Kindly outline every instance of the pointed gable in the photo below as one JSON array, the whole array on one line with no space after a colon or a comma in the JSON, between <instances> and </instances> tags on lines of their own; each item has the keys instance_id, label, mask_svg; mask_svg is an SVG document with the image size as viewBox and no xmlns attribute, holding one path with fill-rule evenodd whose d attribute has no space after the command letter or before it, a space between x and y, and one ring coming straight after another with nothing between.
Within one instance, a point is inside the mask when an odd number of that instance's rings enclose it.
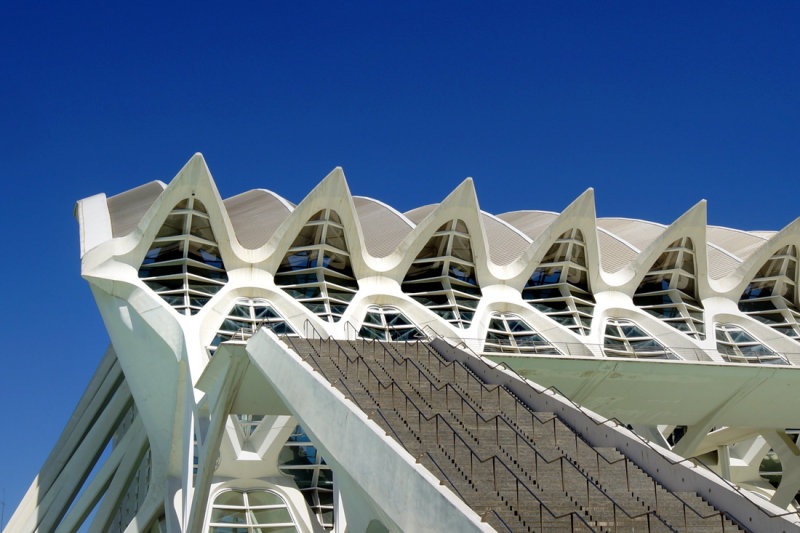
<instances>
[{"instance_id":1,"label":"pointed gable","mask_svg":"<svg viewBox=\"0 0 800 533\"><path fill-rule=\"evenodd\" d=\"M152 243L139 269L139 277L163 299L181 313L188 315L195 315L227 281L228 279L206 208L200 201L194 198L181 200L169 213Z\"/></svg>"},{"instance_id":2,"label":"pointed gable","mask_svg":"<svg viewBox=\"0 0 800 533\"><path fill-rule=\"evenodd\" d=\"M780 249L767 260L749 284L741 296L738 304L741 311L770 326L779 332L796 340L800 339L800 311L797 304L798 298L797 289L797 251L795 245L787 245Z\"/></svg>"},{"instance_id":3,"label":"pointed gable","mask_svg":"<svg viewBox=\"0 0 800 533\"><path fill-rule=\"evenodd\" d=\"M595 302L589 283L589 274L586 257L586 247L582 231L576 228L563 233L552 245L530 277L522 291L522 297L535 308L566 327L581 335L587 335L590 328Z\"/></svg>"},{"instance_id":4,"label":"pointed gable","mask_svg":"<svg viewBox=\"0 0 800 533\"><path fill-rule=\"evenodd\" d=\"M633 302L647 312L680 331L692 337L702 339L706 336L703 318L703 307L697 295L695 252L691 238L682 237L669 245L653 264L640 283L633 296Z\"/></svg>"},{"instance_id":5,"label":"pointed gable","mask_svg":"<svg viewBox=\"0 0 800 533\"><path fill-rule=\"evenodd\" d=\"M403 291L455 326L462 328L469 327L481 296L481 291L476 279L475 268L470 236L466 225L461 219L454 219L444 224L434 233L413 262L402 283Z\"/></svg>"},{"instance_id":6,"label":"pointed gable","mask_svg":"<svg viewBox=\"0 0 800 533\"><path fill-rule=\"evenodd\" d=\"M483 350L483 355L501 355L510 353L524 355L544 354L549 355L562 355L562 352L532 327L520 316L512 313L505 313L495 312L491 315L485 339Z\"/></svg>"},{"instance_id":7,"label":"pointed gable","mask_svg":"<svg viewBox=\"0 0 800 533\"><path fill-rule=\"evenodd\" d=\"M331 209L323 209L311 217L295 239L282 261L275 276L275 283L285 291L323 319L330 322L337 322L359 288L351 267L350 258L343 227L340 217Z\"/></svg>"},{"instance_id":8,"label":"pointed gable","mask_svg":"<svg viewBox=\"0 0 800 533\"><path fill-rule=\"evenodd\" d=\"M633 321L626 319L611 318L606 321L603 343L603 351L607 357L628 357L640 359L679 359L674 352L662 344Z\"/></svg>"}]
</instances>

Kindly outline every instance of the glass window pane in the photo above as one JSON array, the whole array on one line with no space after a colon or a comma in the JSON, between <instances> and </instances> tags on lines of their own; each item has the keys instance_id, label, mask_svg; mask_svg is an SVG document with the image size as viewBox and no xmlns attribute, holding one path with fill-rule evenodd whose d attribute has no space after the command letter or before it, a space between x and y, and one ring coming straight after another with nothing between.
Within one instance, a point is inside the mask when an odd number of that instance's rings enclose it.
<instances>
[{"instance_id":1,"label":"glass window pane","mask_svg":"<svg viewBox=\"0 0 800 533\"><path fill-rule=\"evenodd\" d=\"M255 506L272 505L285 505L285 503L279 495L273 492L263 491L255 491L247 493L248 502L251 507Z\"/></svg>"},{"instance_id":2,"label":"glass window pane","mask_svg":"<svg viewBox=\"0 0 800 533\"><path fill-rule=\"evenodd\" d=\"M216 523L243 524L247 524L244 510L223 509L216 508L212 510L211 522Z\"/></svg>"},{"instance_id":3,"label":"glass window pane","mask_svg":"<svg viewBox=\"0 0 800 533\"><path fill-rule=\"evenodd\" d=\"M285 508L281 508L279 509L259 509L250 511L250 517L254 524L265 525L263 524L284 523L293 523L289 511Z\"/></svg>"},{"instance_id":4,"label":"glass window pane","mask_svg":"<svg viewBox=\"0 0 800 533\"><path fill-rule=\"evenodd\" d=\"M243 506L244 502L242 493L238 491L226 491L217 496L214 501L214 505L222 505Z\"/></svg>"}]
</instances>

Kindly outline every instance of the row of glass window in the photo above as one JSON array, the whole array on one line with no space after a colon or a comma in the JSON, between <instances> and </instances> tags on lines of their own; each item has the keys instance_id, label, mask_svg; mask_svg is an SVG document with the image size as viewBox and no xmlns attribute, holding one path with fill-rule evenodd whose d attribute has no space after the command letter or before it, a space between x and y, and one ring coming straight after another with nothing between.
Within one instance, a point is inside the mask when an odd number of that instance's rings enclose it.
<instances>
[{"instance_id":1,"label":"row of glass window","mask_svg":"<svg viewBox=\"0 0 800 533\"><path fill-rule=\"evenodd\" d=\"M517 314L494 312L490 318L482 353L489 355L517 354L522 355L562 355L570 352L551 343ZM255 333L259 327L267 327L279 335L297 335L284 318L277 312L269 301L264 299L241 298L236 300L208 348L209 354L213 354L220 342L239 336L244 339ZM682 359L674 350L667 347L630 319L611 318L606 321L603 343L603 352L608 357L627 357L653 359ZM384 341L408 341L423 340L428 337L398 308L390 306L369 306L357 334L360 338ZM715 329L718 351L728 362L746 362L766 364L788 364L785 358L777 354L739 326L732 324L718 324Z\"/></svg>"},{"instance_id":2,"label":"row of glass window","mask_svg":"<svg viewBox=\"0 0 800 533\"><path fill-rule=\"evenodd\" d=\"M139 271L140 278L169 304L187 315L195 314L228 280L206 209L198 199L190 198L178 203L166 219L147 253ZM324 320L337 323L358 289L340 216L332 209L324 209L312 216L294 240L275 275L276 284ZM482 293L477 282L470 235L463 220L455 219L439 227L414 260L402 283L402 291L458 328L469 328ZM595 302L590 285L585 240L579 228L561 234L544 255L522 290L523 300L560 324L581 335L589 334ZM635 304L686 335L704 339L703 307L697 296L695 253L691 238L684 237L671 243L653 264L632 297ZM782 248L768 260L745 290L739 302L741 310L793 339L800 340L800 311L796 303L797 249L793 245ZM253 317L248 321L234 321L220 330L226 332L255 323Z\"/></svg>"},{"instance_id":3,"label":"row of glass window","mask_svg":"<svg viewBox=\"0 0 800 533\"><path fill-rule=\"evenodd\" d=\"M138 273L139 277L163 299L181 313L194 316L229 280L211 227L209 216L201 201L191 198L179 202L167 217L146 254Z\"/></svg>"}]
</instances>

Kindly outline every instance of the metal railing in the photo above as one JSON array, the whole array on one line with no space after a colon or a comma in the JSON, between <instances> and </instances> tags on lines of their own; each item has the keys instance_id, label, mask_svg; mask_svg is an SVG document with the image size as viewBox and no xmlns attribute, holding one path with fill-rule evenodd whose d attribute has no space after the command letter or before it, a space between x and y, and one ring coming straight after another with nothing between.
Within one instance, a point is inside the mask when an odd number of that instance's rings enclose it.
<instances>
[{"instance_id":1,"label":"metal railing","mask_svg":"<svg viewBox=\"0 0 800 533\"><path fill-rule=\"evenodd\" d=\"M502 414L493 416L487 419L474 408L471 404L452 384L448 383L439 388L423 373L413 360L407 359L402 364L410 363L415 366L418 373L418 385L420 374L427 379L429 389L446 391L445 401L446 407L450 410L449 399L447 395L448 387L453 389L459 397L462 417L466 420L464 410L465 405L473 412L478 430L479 421L490 427L494 421L495 435L495 443L509 458L513 457L500 442L500 434L499 421L503 422L505 429L513 431L516 457L520 457L519 439L523 440L533 452L547 462L562 461L565 457L569 462L581 475L586 480L587 502L591 483L607 497L601 485L600 474L600 466L601 460L609 465L628 460L625 457L611 461L587 443L564 423L564 427L568 429L574 438L575 446L575 455L578 455L579 442L583 443L595 455L598 471L598 477L596 481L592 479L578 467L577 462L571 458L568 452L558 444L558 438L556 428L556 420L563 424L555 415L546 421L541 420L536 414L525 406L511 391L498 385L488 386L470 371L458 362L445 362L445 366L453 366L453 379L456 384L458 380L454 370L459 367L463 369L466 377L473 379L481 388L481 406L484 400L483 394L484 390L491 393L497 391L498 405ZM553 420L553 437L554 445L561 454L552 459L548 459L530 444L535 440L531 437L524 434L513 425L503 416L501 391L513 402L516 417L520 416L517 409L521 405L531 416L531 429L536 427L535 420L541 423ZM673 494L678 500L699 517L704 519L721 515L719 511L709 514L703 514L681 498L679 494ZM671 492L648 476L653 484L654 500L657 500L658 488ZM626 485L631 488L631 479L626 465ZM563 490L564 476L563 469L561 474ZM419 410L415 403L409 398L415 408ZM441 359L437 357L441 371ZM429 356L433 350L427 349ZM381 343L377 343L382 345L386 351L386 346ZM417 391L421 398L426 399ZM469 433L468 427L464 429ZM406 371L406 379L409 377ZM375 377L380 383L379 378Z\"/></svg>"},{"instance_id":2,"label":"metal railing","mask_svg":"<svg viewBox=\"0 0 800 533\"><path fill-rule=\"evenodd\" d=\"M380 410L380 406L384 403L384 396L387 389L391 388L391 393L392 407L397 411L395 396L397 392L401 392L404 402L405 420L413 420L416 412L417 424L417 433L423 433L423 420L427 423L434 421L436 428L437 444L441 444L440 433L443 423L449 430L453 440L453 457L457 457L459 443L468 451L471 467L470 476L474 476L474 461L484 462L490 460L490 458L481 459L473 449L458 433L440 413L429 417L416 404L402 389L398 389L393 381L388 385L383 384L381 380L369 366L363 356L359 354L355 357L351 359L346 350L344 350L338 342L334 341L336 348L336 356L337 360L336 367L343 376L349 376L350 372L350 365L355 363L355 370L356 378ZM563 464L566 457L568 464L579 474L584 478L586 484L587 496L586 502L588 503L591 499L591 489L595 489L602 495L601 499L605 499L611 502L616 521L616 513L618 508L622 512L623 518L627 516L629 520L645 516L654 511L650 511L636 515L631 515L612 498L602 490L598 483L591 479L575 465L565 453L556 458L549 460L540 453L527 442L529 438L518 431L504 419L498 415L487 420L471 406L464 397L458 394L461 405L462 412L465 404L472 409L476 417L476 420L481 419L486 423L494 422L497 434L496 440L496 444L500 447L499 431L498 427L501 419L514 434L515 446L519 456L519 449L520 439L533 451L535 459L536 468L538 473L538 465L539 458L547 464L558 461L560 466L560 476L562 480L562 489L566 490L565 472ZM685 508L693 512L698 516L704 518L719 516L724 520L725 516L719 511L709 514L702 514L676 494L677 498ZM370 378L374 379L376 385L378 385L378 398L375 398L369 391ZM595 452L596 461L599 465L601 459L606 462L613 464L608 459L592 448L587 444L591 450ZM417 367L417 371L418 383L421 376L425 377L429 387L434 387L434 385L426 375ZM656 481L651 479L653 484L654 497L657 501L658 488L670 492L659 485ZM484 388L499 392L497 397L504 389L498 386L488 387L480 381L476 381ZM367 383L366 385L360 380L361 370L361 365L363 365L367 372L366 379ZM444 389L446 393L452 387L449 383L444 386L437 387L439 391ZM477 380L468 369L464 368L465 375ZM555 442L557 439L555 420L553 417L554 422L553 426L554 430L553 437ZM384 357L390 354L383 343L377 343L384 347ZM515 483L521 483L525 484L513 471L509 471L518 479ZM495 471L494 483L497 483L496 471L497 463L493 463L493 467ZM519 405L519 400L511 394L515 406ZM630 478L626 467L626 481L630 487ZM407 359L403 363L406 367L406 372L408 367L408 362L414 363L415 362ZM508 467L498 457L494 456L494 461L500 461L507 469ZM341 368L342 364L341 356L345 356L344 369ZM347 389L349 394L355 399L355 397L347 386L343 383ZM455 369L456 365L451 362L444 365L451 366ZM578 436L574 434L577 449ZM392 430L394 432L387 420L382 417ZM440 365L442 365L441 359L436 357ZM655 517L661 521L661 517L656 514ZM413 412L409 412L409 407L413 408ZM449 409L449 400L446 400L447 405ZM426 348L428 352L430 357L430 350ZM397 440L402 443L402 438ZM616 463L624 459L618 459ZM396 431L394 436L398 437ZM351 375L349 379L354 379ZM331 357L330 353L326 354Z\"/></svg>"},{"instance_id":3,"label":"metal railing","mask_svg":"<svg viewBox=\"0 0 800 533\"><path fill-rule=\"evenodd\" d=\"M762 507L754 500L755 496L749 491L745 491L729 480L719 474L697 457L684 458L676 461L664 455L661 448L655 445L634 431L630 431L631 435L651 450L659 455L671 466L682 465L690 467L701 467L720 482L736 492L742 497L754 503L757 509L766 516L770 518L780 518L790 516L794 516L800 519L800 511L788 511L784 513L773 513ZM549 392L561 397L582 413L596 426L603 426L611 423L615 426L627 428L627 425L615 417L603 418L585 408L560 391L557 386L550 386L541 390L530 387L537 395L542 396ZM528 383L528 379L518 373L515 369L504 362L495 362L482 355L477 353L463 341L453 346L466 351L493 370L500 368L513 374L524 383ZM446 337L436 334L438 338L447 341ZM665 487L668 492L674 493Z\"/></svg>"},{"instance_id":4,"label":"metal railing","mask_svg":"<svg viewBox=\"0 0 800 533\"><path fill-rule=\"evenodd\" d=\"M317 339L321 342L329 337L324 336L319 332L310 319L306 318L304 321L303 326L304 338L313 340Z\"/></svg>"}]
</instances>

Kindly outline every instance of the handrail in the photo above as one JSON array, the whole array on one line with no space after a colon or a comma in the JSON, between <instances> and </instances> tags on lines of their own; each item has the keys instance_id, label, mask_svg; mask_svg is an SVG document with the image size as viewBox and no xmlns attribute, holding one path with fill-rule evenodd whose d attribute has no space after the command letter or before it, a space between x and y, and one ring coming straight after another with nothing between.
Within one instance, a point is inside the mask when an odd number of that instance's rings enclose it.
<instances>
[{"instance_id":1,"label":"handrail","mask_svg":"<svg viewBox=\"0 0 800 533\"><path fill-rule=\"evenodd\" d=\"M444 478L450 485L450 486L461 499L461 500L465 502L467 501L463 494L460 492L456 486L433 457L430 452L425 451L417 457L417 461L419 464L419 458L423 456L423 455L427 455L430 460L439 471Z\"/></svg>"},{"instance_id":2,"label":"handrail","mask_svg":"<svg viewBox=\"0 0 800 533\"><path fill-rule=\"evenodd\" d=\"M444 389L446 391L448 387L455 393L462 402L462 409L465 402L469 407L482 422L489 423L498 418L504 421L507 427L519 435L523 439L533 442L532 438L525 435L520 432L509 423L505 415L505 412L501 410L501 414L495 415L487 419L479 412L475 408L470 401L469 395L465 396L458 388L457 384L452 384L447 382L443 385L439 386L435 384L431 380L419 367L413 359L401 357L400 361L388 352L398 364L402 365L410 363L418 370L418 376L424 377L428 381L429 387L438 392ZM458 361L445 362L445 367L450 366L460 367L464 369L467 376L472 379L485 390L490 393L496 391L498 392L498 402L500 402L499 393L504 392L515 404L521 404L531 414L533 418L541 423L549 422L550 419L544 421L535 410L533 411L528 408L514 395L504 387L498 385L488 386ZM608 465L615 464L623 459L611 460L595 451ZM349 362L355 362L360 359L365 361L365 366L368 366L363 356L359 355L355 359L350 359L346 352L341 352L348 358ZM389 385L384 385L374 372L370 371L378 383L385 388ZM368 340L365 342L372 342L372 340ZM341 351L341 346L338 347Z\"/></svg>"},{"instance_id":3,"label":"handrail","mask_svg":"<svg viewBox=\"0 0 800 533\"><path fill-rule=\"evenodd\" d=\"M349 336L349 333L352 328L353 334L353 340L357 339L358 337L358 331L356 327L348 320L344 322L344 327L346 340L351 340Z\"/></svg>"},{"instance_id":4,"label":"handrail","mask_svg":"<svg viewBox=\"0 0 800 533\"><path fill-rule=\"evenodd\" d=\"M325 340L328 337L323 337L321 333L317 329L313 323L309 318L306 318L303 323L304 338L314 340L315 337L321 341ZM313 332L314 336L309 334Z\"/></svg>"},{"instance_id":5,"label":"handrail","mask_svg":"<svg viewBox=\"0 0 800 533\"><path fill-rule=\"evenodd\" d=\"M456 447L456 441L460 442L470 454L470 477L473 477L474 470L473 457L481 464L492 462L493 470L493 479L496 491L497 484L496 463L498 463L510 474L517 485L517 493L520 484L553 518L558 519L570 516L576 516L591 529L591 527L580 514L577 510L557 515L531 490L527 483L523 480L501 459L496 454L482 459L479 454L475 451L440 413L436 413L428 418L401 389L399 390L418 412L418 420L436 421L436 430L437 444L442 447L439 441L439 419L449 429L453 437L453 457L457 456ZM605 495L611 502L629 517L633 519L650 514L655 514L652 510L633 517L611 498ZM563 476L563 457L549 461L533 450L547 464L552 464L559 461ZM517 508L519 508L519 495L517 494Z\"/></svg>"},{"instance_id":6,"label":"handrail","mask_svg":"<svg viewBox=\"0 0 800 533\"><path fill-rule=\"evenodd\" d=\"M406 364L409 360L419 373L419 376L424 376L425 380L438 390L445 386L440 387L433 384L427 374L432 371L425 369L424 371L410 358L404 357L398 352L399 359L394 354L397 350L396 345L388 344L390 350L387 349L387 343L375 340L363 339L360 341L365 344L380 344L384 349L384 356L388 354L395 363ZM602 421L598 421L595 415L589 416L585 409L562 394L557 387L550 387L541 391L534 389L538 395L547 394L558 394L565 398L581 412L589 417L595 425L602 425L611 422L617 425L624 425L617 418L609 418ZM467 372L467 375L471 375L473 371L458 361L448 361L435 351L426 343L407 341L402 341L405 346L409 346L416 345L418 351L420 344L425 347L425 351L429 357L434 356L441 368L443 366L447 367L457 363ZM715 516L719 516L724 520L730 516L721 511L717 511L707 515L701 513L674 491L661 485L654 481L654 485L659 486L665 491L675 497L685 507L689 507L698 517L707 518ZM336 341L340 354L344 354L349 363L355 362L358 367L359 360L363 363L368 372L367 376L372 375L375 380L380 386L379 391L387 387L369 366L363 356L359 355L353 360ZM520 376L518 372L503 363L488 363L484 357L482 357L470 350L476 358L484 362L488 367L496 369L501 368L505 369L518 376L521 380L526 381L524 377ZM725 484L742 496L750 499L750 495L742 492L742 490L720 476L701 461L695 460L704 468L715 475L715 477L725 482ZM779 514L772 513L760 507L759 508L767 517L774 518L789 516L799 514L792 511ZM501 388L513 398L516 404L522 405L526 410L531 411L529 408L505 388L498 385L494 385L491 390L495 390ZM429 417L425 416L413 400L405 392L401 391L403 395L426 420L430 420ZM686 462L691 466L699 466L686 459L675 461L662 455L665 460L674 465ZM660 450L656 449L649 441L634 433L639 440L645 445L661 455ZM398 437L392 426L380 412L380 406L377 411L381 416L386 424L395 435L398 441L402 446L402 441ZM470 407L474 410L467 399L457 390L451 386L453 390L460 398L462 402L467 402ZM490 388L484 383L480 382L475 375L471 377L482 384L482 389L490 390ZM462 441L465 447L472 451L471 447L459 437ZM359 353L354 343L350 343L356 353ZM600 454L599 457L602 457L605 462L609 462L607 458ZM621 505L619 509L628 514ZM568 455L564 454L568 461L571 462ZM616 505L618 504L609 497L610 500ZM655 515L657 519L661 520L657 513ZM478 413L483 420L487 420L479 413ZM453 432L454 431L448 422L447 424ZM513 426L512 428L515 432L519 434ZM503 418L504 424L508 422ZM598 485L596 488L602 492ZM344 386L344 381L340 381ZM531 412L534 416L536 412ZM488 420L494 420L493 417ZM466 345L465 348L470 349ZM604 492L604 496L608 497ZM447 421L442 418L443 421Z\"/></svg>"},{"instance_id":7,"label":"handrail","mask_svg":"<svg viewBox=\"0 0 800 533\"><path fill-rule=\"evenodd\" d=\"M440 473L443 478L450 484L450 487L465 503L467 500L459 490L450 478L444 471L432 455L431 453L426 451L421 455L426 455ZM480 515L483 522L486 522L486 516L493 513L507 531L511 533L514 531L500 515L493 509L489 509ZM541 513L541 506L540 511Z\"/></svg>"},{"instance_id":8,"label":"handrail","mask_svg":"<svg viewBox=\"0 0 800 533\"><path fill-rule=\"evenodd\" d=\"M314 361L315 365L320 373L328 382L333 383L332 381L320 366L318 361ZM285 340L288 340L291 345L293 350L298 354L300 353L291 337L285 337ZM313 350L313 345L309 344ZM320 355L317 351L318 357Z\"/></svg>"},{"instance_id":9,"label":"handrail","mask_svg":"<svg viewBox=\"0 0 800 533\"><path fill-rule=\"evenodd\" d=\"M523 434L510 424L509 423L505 416L505 412L500 409L501 415L495 415L487 419L472 406L469 400L465 398L455 386L447 383L441 387L437 387L424 373L421 373L426 379L432 387L438 391L445 389L449 385L462 401L462 410L463 408L463 403L467 403L467 406L475 412L476 416L476 429L478 416L482 422L487 423L494 421L497 419L503 420L504 424L510 429L516 433L515 440L517 436L521 437L526 444L534 450L534 452L545 460L547 459L537 450L530 445L533 439ZM473 374L473 372L467 368L459 361L450 361L445 365L457 365L461 367L466 371L466 375L474 380L486 390L491 391L497 390L498 394L501 390L507 394L515 402L515 406L518 404L523 406L537 421L544 422L541 418L518 398L506 388L495 384L493 388L488 386ZM689 503L684 500L681 496L660 484L651 476L648 476L653 480L654 486L661 486L666 491L671 494L683 504L696 514L698 516L702 518L708 518L722 513L722 511L718 511L707 515L702 514ZM566 457L568 460L576 469L579 472L599 490L613 502L613 498L607 495L600 486L600 482L592 480L573 463L574 460L570 458L569 454L560 447L556 442L555 447L563 452L561 457ZM600 457L609 465L625 460L630 460L626 457L612 461L601 454L592 446L586 443L595 454L599 462ZM419 374L420 370L416 362L409 358L403 358L402 364L410 361L417 369ZM576 437L576 447L578 439L583 440L574 429L571 428ZM498 447L508 454L508 453L499 443L499 437L498 439ZM501 402L498 395L498 404L500 408ZM468 429L464 428L468 433L472 433ZM376 375L376 379L380 384L380 380L378 380ZM359 355L362 359L364 357Z\"/></svg>"},{"instance_id":10,"label":"handrail","mask_svg":"<svg viewBox=\"0 0 800 533\"><path fill-rule=\"evenodd\" d=\"M462 409L465 402L473 411L476 416L476 420L480 419L485 424L490 424L502 420L506 427L515 433L515 445L519 448L519 444L516 440L517 437L522 439L524 444L533 452L535 456L539 457L547 464L551 464L557 461L561 461L562 473L563 479L563 459L567 459L568 464L587 482L587 489L590 484L603 495L602 496L618 507L624 513L629 517L635 519L648 513L644 513L632 515L625 510L615 499L606 493L600 485L600 482L591 478L584 472L578 468L573 459L556 444L555 447L561 450L561 455L548 460L539 450L532 445L532 439L515 428L501 415L495 415L487 419L473 407L463 395L448 382L438 390L445 389L448 385L458 395L462 402ZM427 420L428 418L410 397L401 389L400 391L418 412ZM592 449L598 459L601 458L608 464L615 464L625 459L618 459L614 461L610 461L596 450ZM499 428L497 428L496 446L509 456L511 455L499 441ZM452 426L442 415L436 413L453 432L457 434L456 430ZM532 416L541 423L549 422L549 420L543 421L536 413L531 412ZM461 442L471 450L473 450L460 435L458 437ZM470 429L464 428L467 433L471 434ZM575 434L576 439L579 437Z\"/></svg>"},{"instance_id":11,"label":"handrail","mask_svg":"<svg viewBox=\"0 0 800 533\"><path fill-rule=\"evenodd\" d=\"M404 365L409 363L417 369L418 375L423 377L428 381L429 387L438 392L449 387L478 417L484 422L490 422L499 417L508 425L508 421L504 417L505 413L501 411L502 414L493 416L487 419L475 409L470 400L474 401L459 390L457 384L453 384L448 382L440 386L435 384L426 374L413 359L404 357L400 354L401 359L398 360L391 352L387 351L397 364ZM504 387L497 385L489 386L472 374L472 372L457 361L451 361L444 364L445 367L450 366L461 367L466 371L466 375L471 378L486 391L491 393L496 391L500 392L504 392L516 403L521 403L520 400ZM541 418L538 413L529 409L525 406L532 416L541 423L549 421ZM522 437L531 440L531 438L524 435L509 425L509 428L515 431ZM601 455L606 462L613 464L619 461L608 461L608 459ZM365 359L359 354L357 358L353 359L349 361L354 362L358 358ZM376 375L376 380L381 381ZM345 352L343 352L345 356L349 358ZM372 340L368 340L365 342L372 342Z\"/></svg>"},{"instance_id":12,"label":"handrail","mask_svg":"<svg viewBox=\"0 0 800 533\"><path fill-rule=\"evenodd\" d=\"M580 520L586 523L584 519L575 511L559 516L554 514L527 486L504 462L495 456L483 459L479 456L448 422L447 420L438 413L435 414L430 417L426 416L417 406L413 400L401 389L398 388L399 392L406 398L406 409L407 409L409 401L418 414L418 418L420 425L423 418L427 423L432 420L436 420L437 434L437 442L438 438L439 418L448 427L453 435L454 443L456 438L462 442L462 443L478 461L480 463L484 463L490 460L500 462L517 481L519 483L538 501L543 505L554 518L558 518L572 514L576 514ZM384 386L377 378L377 377L364 360L364 365L367 369L368 373L372 373L375 377L379 387L379 398L380 396L380 390L391 388L392 390L392 402L394 405L394 397L395 383L393 382L389 385ZM352 401L363 411L363 408L352 393L349 388L345 386L346 390L350 393ZM548 464L555 462L555 458L553 461L548 461L543 457L541 458ZM359 356L352 362L356 362L359 360L363 360L363 357ZM337 347L340 349L339 354L343 353L340 346ZM344 353L345 357L350 361L349 357ZM561 461L561 466L563 471L563 461ZM376 403L376 404L380 411L380 405ZM365 392L367 388L362 383L362 387L365 387ZM620 508L624 513L625 511L621 507ZM321 354L317 353L317 355L321 357ZM360 378L356 380L360 382ZM338 382L342 382L341 378ZM495 486L496 484L496 476L495 478ZM330 379L329 382L333 383Z\"/></svg>"},{"instance_id":13,"label":"handrail","mask_svg":"<svg viewBox=\"0 0 800 533\"><path fill-rule=\"evenodd\" d=\"M501 523L506 529L509 533L513 533L513 531L497 512L496 510L490 509L484 513L481 517L483 521L487 521L486 518L487 515L494 514L495 516Z\"/></svg>"},{"instance_id":14,"label":"handrail","mask_svg":"<svg viewBox=\"0 0 800 533\"><path fill-rule=\"evenodd\" d=\"M559 460L562 474L562 490L566 490L563 485L564 475L564 470L563 459L566 458L569 465L573 468L575 472L585 480L588 492L590 486L600 493L601 497L609 501L612 505L630 518L635 519L651 513L660 521L665 522L655 511L650 511L638 514L631 514L614 499L601 488L598 482L592 479L585 473L580 470L563 450L561 455L552 459L548 459L529 443L529 438L521 433L515 428L509 424L507 420L500 415L496 415L488 419L478 412L470 405L469 401L460 394L449 382L441 387L436 387L439 391L449 386L458 395L462 402L462 409L465 402L476 413L476 419L479 417L485 423L499 420L503 420L504 424L515 433L515 439L518 437L522 438L524 444L534 453L535 457L540 457L545 464L551 464ZM406 414L406 418L408 418L408 407L409 403L417 411L418 425L421 431L422 420L429 422L435 419L437 430L437 441L438 438L439 419L448 427L453 435L454 443L456 438L477 458L480 463L487 461L494 458L507 468L510 474L512 474L536 499L540 501L530 490L526 485L500 458L495 455L488 458L482 459L475 451L461 436L455 428L449 423L445 417L438 413L428 416L424 414L423 410L418 407L415 401L402 390L397 388L405 400ZM347 362L356 364L358 369L358 365L362 361L367 371L367 376L372 375L378 386L378 398L377 402L373 397L380 413L380 400L383 390L392 389L392 404L394 407L394 395L395 385L394 381L388 385L384 385L376 374L372 370L364 357L359 354L354 359L350 359L349 355L335 339L331 339L337 348L337 358L343 354ZM368 385L364 385L358 377L358 371L357 369L355 378L368 393ZM499 442L499 432L496 445L507 454L509 453ZM598 462L600 457L610 464L613 463L593 449L598 456ZM404 357L404 362L409 362L416 364L413 360ZM689 507L696 512L689 504L681 500L683 504ZM349 388L345 385L352 398L355 398ZM555 517L557 516L548 508L548 512ZM503 387L495 386L496 391ZM535 417L541 421L534 413L530 413ZM387 420L383 417L385 422L391 427ZM379 343L382 347L386 348L383 343ZM424 377L433 385L427 376ZM339 379L342 384L344 384L343 380ZM360 407L359 402L354 402ZM458 362L450 362L451 365ZM657 485L654 479L654 487ZM709 516L713 516L719 513L715 513ZM458 365L464 367L459 362ZM340 372L344 373L340 367ZM402 442L398 437L398 442ZM531 474L526 474L529 478ZM519 446L518 441L515 445ZM340 365L336 365L338 369ZM364 342L370 342L369 340ZM354 347L357 353L357 349ZM515 402L519 401L515 399Z\"/></svg>"},{"instance_id":15,"label":"handrail","mask_svg":"<svg viewBox=\"0 0 800 533\"><path fill-rule=\"evenodd\" d=\"M745 492L739 487L716 472L697 457L684 458L678 461L673 460L662 453L661 449L634 431L629 432L644 445L659 455L672 466L687 462L689 467L701 466L721 482L749 501L753 501L749 492ZM530 388L539 396L543 395L549 391L562 397L576 408L597 426L603 426L612 421L616 426L628 427L616 417L605 418L599 421L597 413L592 412L582 406L560 391L556 386L552 385L540 391L533 387ZM453 347L459 349L460 344L475 357L493 370L500 368L508 371L527 384L529 380L520 374L512 367L503 362L495 362L477 353L462 341ZM780 518L793 515L800 518L800 510L776 514L766 509L754 502L759 511L770 518ZM669 493L674 494L670 489L664 487ZM439 338L446 341L445 337L438 335Z\"/></svg>"},{"instance_id":16,"label":"handrail","mask_svg":"<svg viewBox=\"0 0 800 533\"><path fill-rule=\"evenodd\" d=\"M399 437L394 429L385 418L382 412L378 409L377 413L384 421L394 435L396 440L404 449L408 450ZM340 378L338 380L350 395L351 400L363 411L365 410L356 399L352 392L343 380ZM333 384L333 382L320 366L318 361L314 360L315 365L322 376L329 382ZM299 354L299 352L294 342L287 338L292 345L295 352ZM316 356L321 356L318 352ZM313 350L313 345L311 345L311 346Z\"/></svg>"}]
</instances>

